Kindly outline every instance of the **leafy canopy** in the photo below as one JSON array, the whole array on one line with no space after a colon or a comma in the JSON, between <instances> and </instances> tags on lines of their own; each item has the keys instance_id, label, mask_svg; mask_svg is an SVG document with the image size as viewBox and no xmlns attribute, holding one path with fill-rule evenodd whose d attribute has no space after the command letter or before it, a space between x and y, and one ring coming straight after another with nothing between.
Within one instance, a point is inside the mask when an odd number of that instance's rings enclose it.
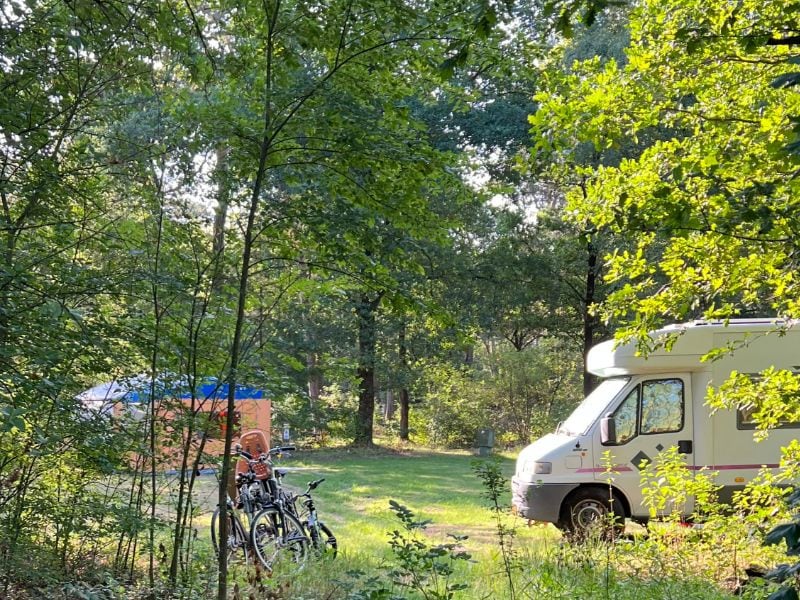
<instances>
[{"instance_id":1,"label":"leafy canopy","mask_svg":"<svg viewBox=\"0 0 800 600\"><path fill-rule=\"evenodd\" d=\"M644 1L630 14L631 41L625 66L595 59L574 63L569 72L551 73L548 87L536 97L541 106L532 119L538 152L557 152L584 142L602 150L637 141L658 129L662 133L637 156L620 160L618 164L585 169L587 188L570 193L570 211L575 218L588 220L601 230L636 233L636 247L610 255L610 280L632 279L613 294L601 311L604 319L626 319L640 335L665 320L680 320L692 315L716 318L765 311L794 318L800 314L797 271L798 239L800 96L795 88L800 80L791 32L797 30L792 1L708 3L691 0L666 2ZM663 258L656 263L648 259L652 250L663 245Z\"/></svg>"}]
</instances>

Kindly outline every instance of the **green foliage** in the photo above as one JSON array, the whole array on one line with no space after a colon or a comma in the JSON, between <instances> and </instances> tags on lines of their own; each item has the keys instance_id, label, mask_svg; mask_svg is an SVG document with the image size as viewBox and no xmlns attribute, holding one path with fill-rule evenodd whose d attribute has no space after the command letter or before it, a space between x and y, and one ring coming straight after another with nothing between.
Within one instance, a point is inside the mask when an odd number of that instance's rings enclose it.
<instances>
[{"instance_id":1,"label":"green foliage","mask_svg":"<svg viewBox=\"0 0 800 600\"><path fill-rule=\"evenodd\" d=\"M720 486L714 485L713 480L717 473L713 472L694 472L687 468L685 455L680 454L676 445L660 451L653 462L649 463L641 470L640 481L644 505L648 508L651 518L678 520L681 515L696 514L706 518L719 512L717 497Z\"/></svg>"},{"instance_id":2,"label":"green foliage","mask_svg":"<svg viewBox=\"0 0 800 600\"><path fill-rule=\"evenodd\" d=\"M714 408L737 409L749 415L756 427L756 439L764 439L769 435L769 431L784 423L800 422L800 377L793 372L771 368L762 372L756 377L750 374L732 372L729 378L716 389L709 389L707 403Z\"/></svg>"},{"instance_id":3,"label":"green foliage","mask_svg":"<svg viewBox=\"0 0 800 600\"><path fill-rule=\"evenodd\" d=\"M353 569L346 573L348 579L343 582L347 589L353 590L346 595L347 600L395 600L401 597L394 594L390 586L378 575L371 575L360 569Z\"/></svg>"},{"instance_id":4,"label":"green foliage","mask_svg":"<svg viewBox=\"0 0 800 600\"><path fill-rule=\"evenodd\" d=\"M352 370L369 365L385 389L412 389L414 439L444 446L471 446L477 429L492 427L503 444L521 444L550 429L576 403L579 348L602 332L587 309L606 292L598 284L607 231L642 230L637 246L613 254L611 274L619 286L605 316L640 312L644 326L667 314L732 315L734 303L793 316L796 311L797 67L779 32L791 6L782 2L706 6L691 0L636 5L627 62L590 58L542 82L536 113L537 157L555 164L549 180L574 186L571 210L579 225L561 230L542 207L560 208L560 192L527 184L513 166L532 106L528 91L543 53L530 39L531 24L541 17L567 32L578 13L590 29L576 58L616 52L627 41L618 21L592 22L611 2L553 2L546 11L497 2L335 0L314 4L293 1L182 3L30 2L9 2L0 15L0 414L0 581L5 587L86 578L63 593L79 597L108 595L93 570L109 568L134 581L149 567L150 593L203 594L192 579L214 577L193 540L197 503L193 471L212 420L160 397L150 400L176 412L169 423L83 415L76 394L97 383L144 371L182 379L191 390L207 374L268 388L277 412L298 431L322 428L345 440L360 435ZM404 529L393 536L397 585L439 598L455 596L461 559L457 544L433 546L417 537L423 525L397 504ZM752 404L764 428L795 414L794 380L768 372L758 384L739 381L741 403ZM579 576L566 584L556 557L536 581L546 593L627 592L607 577L602 583L573 556ZM184 464L169 502L161 494L156 472L176 464L157 450L162 441L176 448ZM357 351L352 298L375 300L370 341ZM534 225L527 210L481 208L495 189L521 206L541 208ZM483 473L499 520L501 477L487 468ZM663 227L678 232L657 269L650 258L661 250ZM465 183L464 173L486 171L493 182L477 191ZM364 597L386 597L388 587L366 575ZM511 579L525 576L505 562L509 590L526 589ZM304 395L312 374L325 393Z\"/></svg>"},{"instance_id":5,"label":"green foliage","mask_svg":"<svg viewBox=\"0 0 800 600\"><path fill-rule=\"evenodd\" d=\"M570 74L555 75L552 87L538 96L541 105L533 120L539 149L573 147L578 142L590 143L597 149L616 147L660 127L663 134L636 156L614 165L586 169L586 187L571 194L570 203L575 215L602 230L637 233L636 249L614 252L609 256L611 281L633 280L613 293L602 313L605 319L627 319L637 331L652 330L657 323L698 315L715 318L750 312L795 315L796 295L793 260L795 239L796 157L785 149L792 139L793 116L800 111L797 95L771 85L791 71L789 41L782 43L779 33L771 43L762 33L781 30L792 3L779 1L734 7L719 3L710 6L682 0L667 4L656 2L640 4L631 12L631 41L625 66L594 60L576 64ZM653 247L663 245L663 258L657 263L646 260Z\"/></svg>"},{"instance_id":6,"label":"green foliage","mask_svg":"<svg viewBox=\"0 0 800 600\"><path fill-rule=\"evenodd\" d=\"M329 437L339 440L349 440L354 437L356 428L355 414L358 404L358 397L349 389L344 389L341 385L335 384L325 388L318 401L312 405L307 397L296 395L285 397L280 404L279 419L285 419L295 431L302 435L307 435L314 429L325 431Z\"/></svg>"},{"instance_id":7,"label":"green foliage","mask_svg":"<svg viewBox=\"0 0 800 600\"><path fill-rule=\"evenodd\" d=\"M474 366L455 366L432 361L421 362L414 367L419 376L416 386L416 395L423 402L414 409L414 434L425 443L448 447L472 447L478 430L488 427L494 429L500 442L511 445L525 443L550 431L572 411L580 396L576 357L568 346L555 342L543 342L520 352L500 345L489 354L478 353Z\"/></svg>"},{"instance_id":8,"label":"green foliage","mask_svg":"<svg viewBox=\"0 0 800 600\"><path fill-rule=\"evenodd\" d=\"M402 530L395 529L390 534L389 544L395 559L395 566L390 572L393 582L400 586L414 591L426 600L450 600L456 596L458 592L467 588L465 583L452 581L456 562L470 560L470 555L464 551L462 542L466 540L466 536L450 534L454 542L431 544L420 536L430 522L426 520L416 520L414 513L404 506L392 500L389 505L402 525Z\"/></svg>"},{"instance_id":9,"label":"green foliage","mask_svg":"<svg viewBox=\"0 0 800 600\"><path fill-rule=\"evenodd\" d=\"M767 529L787 517L788 513L782 506L787 493L785 482L795 480L797 447L794 443L794 449L785 450L781 469L776 475L767 470L734 495L732 506L719 504L716 497L719 487L714 482L715 473L693 473L685 467L684 458L673 448L664 450L641 474L644 502L650 509L651 519L647 536L627 543L619 551L629 553L639 568L656 569L668 577L686 571L688 564L697 576L739 584L745 580L747 570L756 573L766 571L759 565L771 564L780 559L780 551L758 549L761 540L767 545L781 544L785 536L792 543L794 531L791 527L779 526L765 535ZM745 595L752 593L754 597L763 597L765 584L748 582ZM690 528L678 526L685 514L695 526ZM775 568L776 578L785 573L788 566Z\"/></svg>"},{"instance_id":10,"label":"green foliage","mask_svg":"<svg viewBox=\"0 0 800 600\"><path fill-rule=\"evenodd\" d=\"M489 417L481 401L483 391L480 381L475 379L470 369L429 362L418 367L422 375L417 384L419 389L417 395L422 398L422 404L417 406L412 417L412 431L422 442L433 446L468 447L473 443L475 434L483 425Z\"/></svg>"},{"instance_id":11,"label":"green foliage","mask_svg":"<svg viewBox=\"0 0 800 600\"><path fill-rule=\"evenodd\" d=\"M118 598L123 598L125 590L124 586L109 584L92 585L84 582L80 582L75 584L71 583L65 584L62 589L64 596L70 600L115 600Z\"/></svg>"},{"instance_id":12,"label":"green foliage","mask_svg":"<svg viewBox=\"0 0 800 600\"><path fill-rule=\"evenodd\" d=\"M443 61L460 70L470 52L507 16L501 5L459 6L440 1L418 5L347 1L314 6L295 2L218 2L197 6L147 2L111 7L95 3L12 3L0 17L3 96L0 100L0 183L3 257L0 280L0 500L2 569L18 569L8 558L32 552L55 530L64 568L72 565L75 538L108 549L119 534L115 563L133 576L139 565L142 514L150 512L150 539L157 526L155 476L146 495L142 464L159 470L155 432L180 449L189 474L208 424L185 409L167 426L137 427L118 421L93 432L76 411L75 394L99 382L138 372L169 373L192 383L206 375L238 377L277 393L296 392L306 356L285 339L290 303L298 298L313 306L320 297L342 299L355 290L380 288L398 310L419 307L417 288L426 257L420 248L442 244L456 220L461 185L454 155L434 149L413 110L445 87L439 68ZM96 503L90 492L110 471L127 469L133 455L140 459L120 500L119 528L95 534ZM172 556L184 551L193 478L182 479ZM349 398L342 394L324 417L337 435L351 435ZM47 456L59 456L57 473L84 478L82 489L70 477L52 478ZM149 545L150 584L155 586L154 543ZM172 564L191 571L189 554ZM354 323L341 315L337 334ZM51 496L69 503L52 507ZM102 457L104 443L115 449Z\"/></svg>"},{"instance_id":13,"label":"green foliage","mask_svg":"<svg viewBox=\"0 0 800 600\"><path fill-rule=\"evenodd\" d=\"M797 573L800 572L800 565L796 558L800 553L800 490L795 486L799 476L797 459L800 454L800 442L795 440L790 446L783 450L781 469L777 476L770 477L767 481L771 484L791 483L792 488L782 488L777 500L772 498L773 521L779 519L784 520L772 528L763 538L763 544L767 546L775 546L793 562L778 564L764 576L771 581L782 585L768 597L772 600L798 597ZM785 510L778 512L777 507L781 507Z\"/></svg>"},{"instance_id":14,"label":"green foliage","mask_svg":"<svg viewBox=\"0 0 800 600\"><path fill-rule=\"evenodd\" d=\"M523 566L519 552L515 546L516 528L507 524L507 516L508 508L504 499L509 485L509 480L503 476L499 462L496 458L492 461L473 461L472 466L473 470L482 483L484 490L484 497L487 501L495 522L495 532L503 565L503 571L507 584L507 595L512 600L517 596L515 588L515 571L521 571Z\"/></svg>"},{"instance_id":15,"label":"green foliage","mask_svg":"<svg viewBox=\"0 0 800 600\"><path fill-rule=\"evenodd\" d=\"M633 247L622 244L607 254L608 281L618 287L598 310L602 319L626 324L619 336L647 344L646 332L665 322L695 317L714 319L753 314L797 317L798 295L796 276L798 193L796 139L800 97L793 91L795 80L792 2L697 3L692 0L638 3L630 13L631 42L623 61L592 59L575 62L569 69L551 68L545 88L537 96L539 110L531 117L536 155L575 157L574 148L585 147L598 154L620 151L632 141L639 151L602 164L584 161L579 169L582 181L569 192L570 213L578 224L590 223L598 232L633 237ZM757 378L738 373L708 396L711 406L744 409L752 415L761 437L783 420L797 420L797 380L794 374L770 369ZM707 523L700 537L713 556L722 556L719 547L742 551L735 537L757 539L755 521L776 514L775 493L755 485L737 499L744 530L719 520L712 503L705 508ZM713 494L713 486L697 490L679 464L666 462L646 472L645 498L654 514L669 512L695 494L699 509ZM723 348L707 358L713 359L736 348Z\"/></svg>"}]
</instances>

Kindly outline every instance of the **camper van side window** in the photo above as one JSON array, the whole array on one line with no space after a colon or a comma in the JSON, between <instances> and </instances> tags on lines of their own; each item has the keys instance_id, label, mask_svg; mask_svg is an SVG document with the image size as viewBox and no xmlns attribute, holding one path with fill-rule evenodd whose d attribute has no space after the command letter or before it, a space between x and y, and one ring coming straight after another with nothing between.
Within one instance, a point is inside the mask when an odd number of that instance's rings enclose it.
<instances>
[{"instance_id":1,"label":"camper van side window","mask_svg":"<svg viewBox=\"0 0 800 600\"><path fill-rule=\"evenodd\" d=\"M613 416L616 432L616 445L625 444L637 435L636 431L638 418L639 392L639 388L637 385L628 395L615 411Z\"/></svg>"},{"instance_id":2,"label":"camper van side window","mask_svg":"<svg viewBox=\"0 0 800 600\"><path fill-rule=\"evenodd\" d=\"M742 430L755 430L757 426L754 416L757 411L756 406L749 404L750 405L738 407L736 416L737 422L737 429ZM777 425L770 428L781 429L796 429L800 428L800 422L781 419L778 421ZM748 373L747 376L753 383L758 383L763 379L759 373Z\"/></svg>"},{"instance_id":3,"label":"camper van side window","mask_svg":"<svg viewBox=\"0 0 800 600\"><path fill-rule=\"evenodd\" d=\"M642 385L641 418L640 430L641 434L651 434L677 432L683 430L684 410L684 395L683 380L677 379L670 379L645 381Z\"/></svg>"},{"instance_id":4,"label":"camper van side window","mask_svg":"<svg viewBox=\"0 0 800 600\"><path fill-rule=\"evenodd\" d=\"M756 430L756 423L753 416L756 411L755 407L751 405L744 407L739 407L737 410L737 429L742 430ZM800 422L792 421L780 420L774 428L777 429L796 429L800 428Z\"/></svg>"}]
</instances>

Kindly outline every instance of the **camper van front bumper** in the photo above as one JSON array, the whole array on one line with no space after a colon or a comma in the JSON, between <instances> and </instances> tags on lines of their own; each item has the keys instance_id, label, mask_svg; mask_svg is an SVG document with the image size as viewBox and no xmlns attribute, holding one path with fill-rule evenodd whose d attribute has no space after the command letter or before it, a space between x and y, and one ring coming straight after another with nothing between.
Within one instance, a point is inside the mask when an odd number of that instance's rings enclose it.
<instances>
[{"instance_id":1,"label":"camper van front bumper","mask_svg":"<svg viewBox=\"0 0 800 600\"><path fill-rule=\"evenodd\" d=\"M569 483L545 483L524 481L514 476L512 480L512 504L515 511L523 517L531 520L555 523L559 520L560 507L565 497L573 490L577 488L579 484Z\"/></svg>"}]
</instances>

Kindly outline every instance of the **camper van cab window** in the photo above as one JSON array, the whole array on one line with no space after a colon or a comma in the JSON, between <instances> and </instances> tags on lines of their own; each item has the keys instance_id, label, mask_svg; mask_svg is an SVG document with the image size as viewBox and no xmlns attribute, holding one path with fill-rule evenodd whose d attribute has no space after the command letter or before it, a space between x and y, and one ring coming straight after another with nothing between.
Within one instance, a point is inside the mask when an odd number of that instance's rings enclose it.
<instances>
[{"instance_id":1,"label":"camper van cab window","mask_svg":"<svg viewBox=\"0 0 800 600\"><path fill-rule=\"evenodd\" d=\"M605 379L590 393L559 428L558 432L567 435L584 435L593 424L597 421L617 395L629 381L628 377Z\"/></svg>"},{"instance_id":2,"label":"camper van cab window","mask_svg":"<svg viewBox=\"0 0 800 600\"><path fill-rule=\"evenodd\" d=\"M683 380L677 379L650 380L642 383L641 414L640 433L645 434L651 434L677 432L683 430L684 410L684 395Z\"/></svg>"},{"instance_id":3,"label":"camper van cab window","mask_svg":"<svg viewBox=\"0 0 800 600\"><path fill-rule=\"evenodd\" d=\"M645 381L631 390L613 414L616 437L615 445L625 444L640 434L651 434L677 432L683 430L684 412L684 385L681 379L666 379Z\"/></svg>"},{"instance_id":4,"label":"camper van cab window","mask_svg":"<svg viewBox=\"0 0 800 600\"><path fill-rule=\"evenodd\" d=\"M636 429L638 418L639 392L639 386L637 386L627 396L614 413L614 421L616 432L616 444L619 445L626 443L637 436Z\"/></svg>"}]
</instances>

